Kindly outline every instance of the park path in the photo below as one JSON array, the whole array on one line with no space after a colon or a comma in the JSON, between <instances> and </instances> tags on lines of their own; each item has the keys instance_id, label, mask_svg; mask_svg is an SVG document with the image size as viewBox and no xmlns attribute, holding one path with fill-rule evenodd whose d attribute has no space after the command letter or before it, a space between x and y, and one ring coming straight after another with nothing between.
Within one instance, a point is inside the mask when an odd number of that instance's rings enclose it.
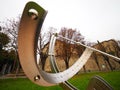
<instances>
[{"instance_id":1,"label":"park path","mask_svg":"<svg viewBox=\"0 0 120 90\"><path fill-rule=\"evenodd\" d=\"M4 79L15 78L13 79L18 78L27 78L26 75L22 74L17 74L19 75L13 74L8 74L6 75L0 76L0 79Z\"/></svg>"}]
</instances>

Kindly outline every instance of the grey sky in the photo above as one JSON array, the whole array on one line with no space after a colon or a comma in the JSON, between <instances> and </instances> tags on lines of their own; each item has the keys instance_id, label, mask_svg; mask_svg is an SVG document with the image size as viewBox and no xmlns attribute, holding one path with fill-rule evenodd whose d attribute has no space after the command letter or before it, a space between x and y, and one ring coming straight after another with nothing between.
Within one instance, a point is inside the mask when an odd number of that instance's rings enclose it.
<instances>
[{"instance_id":1,"label":"grey sky","mask_svg":"<svg viewBox=\"0 0 120 90\"><path fill-rule=\"evenodd\" d=\"M48 13L44 23L44 27L49 27L51 26L56 28L67 27L80 30L81 34L88 40L91 41L101 40L99 41L107 40L111 39L111 38L120 40L120 0L33 0L43 7L45 9L49 12ZM23 10L25 5L29 0L1 0L0 9L1 12L0 17L0 21L2 21L6 19L7 18L15 18L20 14L21 14Z\"/></svg>"}]
</instances>

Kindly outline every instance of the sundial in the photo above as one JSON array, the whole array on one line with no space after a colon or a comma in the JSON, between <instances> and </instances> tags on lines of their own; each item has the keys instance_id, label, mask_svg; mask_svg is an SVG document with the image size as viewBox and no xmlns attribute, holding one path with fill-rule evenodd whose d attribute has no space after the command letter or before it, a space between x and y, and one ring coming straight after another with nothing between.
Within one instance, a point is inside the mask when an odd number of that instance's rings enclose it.
<instances>
[{"instance_id":1,"label":"sundial","mask_svg":"<svg viewBox=\"0 0 120 90\"><path fill-rule=\"evenodd\" d=\"M94 48L92 48L82 44L82 43L71 40L67 38L61 36L56 33L52 35L49 45L49 60L51 64L51 67L54 73L49 73L45 71L42 70L40 66L37 65L36 60L37 59L36 54L38 39L39 33L41 29L43 22L47 14L47 11L41 7L41 6L34 2L28 2L25 7L22 15L19 28L18 39L18 49L20 61L22 67L26 75L32 82L41 86L50 86L57 85L61 83L65 86L64 87L63 89L70 90L78 90L77 88L67 81L71 78L80 70L87 61L91 55L94 51L98 52L113 58L119 61L120 59L120 58L113 56L104 52L98 50ZM57 66L55 57L54 52L54 48L57 36L65 39L83 46L86 48L82 55L79 58L71 67L61 72L59 71L59 67ZM105 81L99 77L94 77L90 83L87 90L103 90L99 88L105 87L104 88L104 90L106 90L113 90L111 86ZM102 87L97 87L101 85Z\"/></svg>"}]
</instances>

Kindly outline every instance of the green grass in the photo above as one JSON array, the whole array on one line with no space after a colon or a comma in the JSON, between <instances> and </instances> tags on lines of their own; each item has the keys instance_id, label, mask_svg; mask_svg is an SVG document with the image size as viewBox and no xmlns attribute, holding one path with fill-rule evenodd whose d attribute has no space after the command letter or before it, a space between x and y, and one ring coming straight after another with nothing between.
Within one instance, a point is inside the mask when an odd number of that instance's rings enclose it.
<instances>
[{"instance_id":1,"label":"green grass","mask_svg":"<svg viewBox=\"0 0 120 90\"><path fill-rule=\"evenodd\" d=\"M85 90L91 77L96 76L94 75L98 75L102 77L107 81L108 81L110 85L115 89L113 90L120 90L120 71L116 71L112 72L97 72L87 73L79 74L75 76L71 79L69 81L74 85L81 90ZM63 90L60 86L44 87L33 84L31 81L26 78L16 78L14 79L0 79L0 90Z\"/></svg>"},{"instance_id":2,"label":"green grass","mask_svg":"<svg viewBox=\"0 0 120 90\"><path fill-rule=\"evenodd\" d=\"M97 72L87 73L89 74L84 73L79 75L77 75L69 81L71 82L71 83L81 90L86 90L86 88L90 80L93 76L98 75L100 76L110 84L114 89L115 90L120 90L120 71L116 71L112 72Z\"/></svg>"}]
</instances>

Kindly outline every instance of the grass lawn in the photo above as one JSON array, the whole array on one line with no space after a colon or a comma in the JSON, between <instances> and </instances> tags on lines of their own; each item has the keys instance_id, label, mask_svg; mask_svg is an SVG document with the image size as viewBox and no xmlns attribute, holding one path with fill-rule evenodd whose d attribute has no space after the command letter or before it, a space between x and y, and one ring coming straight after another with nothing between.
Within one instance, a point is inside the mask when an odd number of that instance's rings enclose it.
<instances>
[{"instance_id":1,"label":"grass lawn","mask_svg":"<svg viewBox=\"0 0 120 90\"><path fill-rule=\"evenodd\" d=\"M113 72L97 72L87 73L79 74L75 76L71 79L68 81L70 82L74 85L81 90L85 90L91 77L96 76L94 75L98 75L102 77L107 81L108 81L110 85L115 89L113 90L120 90L120 71L115 71ZM60 86L44 87L33 84L31 81L26 78L16 78L14 79L0 79L0 90L63 90Z\"/></svg>"}]
</instances>

